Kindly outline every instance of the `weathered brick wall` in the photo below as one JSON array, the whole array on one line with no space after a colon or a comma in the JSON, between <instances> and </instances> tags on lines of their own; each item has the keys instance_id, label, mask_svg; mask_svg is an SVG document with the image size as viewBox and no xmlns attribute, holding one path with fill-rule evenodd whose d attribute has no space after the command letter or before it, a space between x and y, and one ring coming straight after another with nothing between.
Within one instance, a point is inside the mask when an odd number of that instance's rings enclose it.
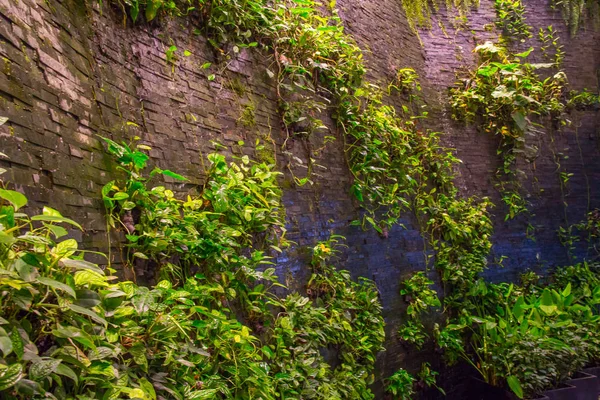
<instances>
[{"instance_id":1,"label":"weathered brick wall","mask_svg":"<svg viewBox=\"0 0 600 400\"><path fill-rule=\"evenodd\" d=\"M387 238L348 225L361 211L349 193L351 178L344 159L341 133L326 119L330 131L319 134L336 136L337 141L327 146L317 161L327 167L313 186L294 186L281 148L285 139L277 113L274 83L266 73L271 55L247 50L226 64L220 61L201 36L193 34L193 25L185 19L139 27L123 26L122 17L105 6L101 14L96 3L86 4L73 0L0 0L0 115L10 119L0 130L0 150L10 158L0 163L10 171L4 177L27 195L34 210L46 204L83 223L85 233L72 232L89 249L106 249L108 245L100 188L115 177L98 135L125 140L137 135L152 148L150 162L186 175L192 181L185 185L168 182L181 192L189 191L204 178L202 157L216 148L211 141L222 143L230 154L254 154L255 139L274 143L279 167L285 174L283 183L290 239L299 244L277 259L279 273L293 286L307 278L307 252L301 250L334 232L346 236L348 247L341 256L341 264L354 274L373 278L379 287L387 321L388 351L380 356L379 369L387 375L400 366L417 367L424 359L433 359L430 348L418 353L408 352L394 337L405 307L398 293L401 279L425 266L424 240L408 214L403 227L394 228ZM469 16L469 27L452 28L453 17L443 18L448 37L438 27L421 33L422 47L404 17L399 0L339 0L340 13L348 29L365 51L371 80L391 80L397 68L414 67L423 78L423 94L432 111L431 126L448 132L444 139L463 160L458 181L463 193L491 196L498 204L494 183L497 139L455 124L448 117L446 88L454 82L455 69L473 64L472 51L476 43L497 35L483 27L495 18L491 2L485 2ZM494 254L508 256L505 269L493 267L487 272L492 279L511 279L528 267L566 263L567 256L554 234L564 215L556 169L550 149L570 155L561 165L574 175L567 198L570 224L580 219L588 207L586 178L590 185L590 207L600 206L600 188L593 185L598 176L596 127L599 122L597 112L580 115L580 127L552 135L540 135L540 155L533 166L523 165L544 191L532 190L532 223L539 227L536 242L524 239L526 220L503 222L504 209L497 208ZM565 67L575 87L597 87L596 71L600 65L598 34L584 31L574 40L567 39L560 17L551 12L543 0L528 1L530 21L536 28L552 23L559 31L567 53ZM246 104L256 105L256 127L245 127L238 121ZM301 142L288 141L286 149L306 162L307 154ZM174 43L178 48L173 66L167 62L164 51ZM214 63L207 71L199 67L206 62ZM118 246L113 246L113 257L118 261ZM216 74L214 82L207 79L209 74Z\"/></svg>"}]
</instances>

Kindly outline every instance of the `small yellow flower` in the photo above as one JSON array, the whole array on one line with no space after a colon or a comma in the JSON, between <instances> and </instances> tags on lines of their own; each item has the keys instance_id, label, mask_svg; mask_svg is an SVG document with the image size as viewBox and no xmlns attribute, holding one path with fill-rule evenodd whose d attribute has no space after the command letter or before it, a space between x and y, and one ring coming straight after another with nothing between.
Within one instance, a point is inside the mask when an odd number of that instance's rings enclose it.
<instances>
[{"instance_id":1,"label":"small yellow flower","mask_svg":"<svg viewBox=\"0 0 600 400\"><path fill-rule=\"evenodd\" d=\"M330 248L321 243L319 246L320 246L320 250L325 253L329 253L331 250Z\"/></svg>"}]
</instances>

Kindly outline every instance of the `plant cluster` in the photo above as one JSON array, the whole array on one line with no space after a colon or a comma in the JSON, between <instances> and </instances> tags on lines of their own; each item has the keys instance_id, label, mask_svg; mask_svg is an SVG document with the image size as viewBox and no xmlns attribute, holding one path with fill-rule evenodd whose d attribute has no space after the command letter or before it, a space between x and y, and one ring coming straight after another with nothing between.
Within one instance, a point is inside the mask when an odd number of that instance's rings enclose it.
<instances>
[{"instance_id":1,"label":"plant cluster","mask_svg":"<svg viewBox=\"0 0 600 400\"><path fill-rule=\"evenodd\" d=\"M161 186L149 189L143 171L148 158L140 149L106 140L111 153L125 172L126 180L111 182L103 192L112 226L120 221L128 232L129 249L135 259L153 263L175 281L162 280L152 288L125 281L115 283L114 270L85 261L75 239L65 239L64 224L81 227L47 206L42 214L31 217L18 212L28 200L18 192L0 188L0 291L3 297L0 313L0 394L14 398L96 398L255 399L296 398L319 399L372 399L369 389L375 357L384 340L383 322L377 291L370 281L353 282L348 274L327 264L335 238L315 247L314 272L308 290L316 294L309 298L291 294L281 300L271 289L281 284L262 252L251 247L257 238L272 244L266 233L279 228L279 218L269 212L280 207L277 190L273 186L271 167L243 160L228 165L220 155L211 155L212 164L202 195L181 201ZM336 355L344 361L334 368L321 354L322 348L339 347ZM181 177L173 172L154 169L167 176ZM134 222L123 217L135 215Z\"/></svg>"},{"instance_id":2,"label":"plant cluster","mask_svg":"<svg viewBox=\"0 0 600 400\"><path fill-rule=\"evenodd\" d=\"M453 191L453 167L458 161L450 150L440 146L440 133L419 130L417 126L416 117L404 119L397 115L393 107L381 104L379 98L369 95L364 101L364 105L356 105L349 101L341 103L339 119L347 136L347 153L350 169L354 176L353 193L366 209L361 225L371 226L380 233L397 223L405 212L422 209L427 205L434 202L438 192Z\"/></svg>"},{"instance_id":3,"label":"plant cluster","mask_svg":"<svg viewBox=\"0 0 600 400\"><path fill-rule=\"evenodd\" d=\"M591 19L596 26L600 19L600 4L595 0L552 0L552 7L561 11L564 20L569 29L571 36L575 36L586 19Z\"/></svg>"},{"instance_id":4,"label":"plant cluster","mask_svg":"<svg viewBox=\"0 0 600 400\"><path fill-rule=\"evenodd\" d=\"M559 44L559 38L560 37L556 36L556 31L551 24L546 29L540 28L538 34L538 38L542 44L540 48L542 55L547 62L552 62L556 68L560 68L564 59L565 53L563 49L563 45Z\"/></svg>"},{"instance_id":5,"label":"plant cluster","mask_svg":"<svg viewBox=\"0 0 600 400\"><path fill-rule=\"evenodd\" d=\"M527 204L520 190L520 185L517 176L519 172L515 167L516 157L520 154L533 160L537 152L536 148L526 143L526 135L534 135L536 119L547 117L560 121L565 107L564 97L567 80L563 71L543 79L536 73L536 69L547 69L555 64L531 64L524 61L533 49L513 55L504 47L488 42L475 48L479 57L478 68L451 90L451 106L454 119L477 124L483 131L501 137L498 152L503 158L503 164L498 171L502 199L509 209L505 219L510 219L527 210Z\"/></svg>"},{"instance_id":6,"label":"plant cluster","mask_svg":"<svg viewBox=\"0 0 600 400\"><path fill-rule=\"evenodd\" d=\"M408 304L406 313L409 318L399 329L399 337L404 341L412 344L420 349L423 345L428 336L423 325L420 320L421 314L428 311L431 308L440 307L441 303L437 296L437 292L429 287L435 283L427 277L424 271L419 271L410 278L403 281L400 293Z\"/></svg>"},{"instance_id":7,"label":"plant cluster","mask_svg":"<svg viewBox=\"0 0 600 400\"><path fill-rule=\"evenodd\" d=\"M495 8L497 16L496 26L502 33L503 37L509 40L516 39L520 41L524 41L529 38L532 37L531 28L526 22L525 14L527 13L524 6L520 0L495 0Z\"/></svg>"},{"instance_id":8,"label":"plant cluster","mask_svg":"<svg viewBox=\"0 0 600 400\"><path fill-rule=\"evenodd\" d=\"M410 373L403 369L400 369L397 371L387 379L386 391L394 396L395 399L400 400L410 400L415 393L414 387L415 379Z\"/></svg>"},{"instance_id":9,"label":"plant cluster","mask_svg":"<svg viewBox=\"0 0 600 400\"><path fill-rule=\"evenodd\" d=\"M600 210L595 209L586 214L586 218L578 223L570 225L566 227L560 226L557 232L560 242L570 253L575 247L575 243L582 241L588 242L588 250L593 252L593 257L598 257L600 254Z\"/></svg>"},{"instance_id":10,"label":"plant cluster","mask_svg":"<svg viewBox=\"0 0 600 400\"><path fill-rule=\"evenodd\" d=\"M431 366L427 361L421 364L421 370L417 373L418 380L416 378L405 370L401 368L388 378L386 384L386 392L392 395L395 400L411 400L418 390L415 389L421 389L431 387L436 387L444 396L445 394L444 390L437 385L437 372L432 370Z\"/></svg>"},{"instance_id":11,"label":"plant cluster","mask_svg":"<svg viewBox=\"0 0 600 400\"><path fill-rule=\"evenodd\" d=\"M467 12L472 8L478 8L480 3L478 0L471 0L449 1L442 2L438 0L402 0L401 2L407 19L411 28L416 32L418 27L430 27L432 14L439 11L440 7L445 7L447 11L454 10L458 13L460 17L464 17Z\"/></svg>"},{"instance_id":12,"label":"plant cluster","mask_svg":"<svg viewBox=\"0 0 600 400\"><path fill-rule=\"evenodd\" d=\"M580 368L591 362L597 362L600 347L595 332L600 321L597 306L600 302L600 285L585 289L575 280L572 271L558 273L556 284L545 287L536 287L531 285L527 288L506 284L489 284L479 281L469 293L469 301L474 307L471 311L463 310L462 314L441 330L437 330L438 345L446 352L447 360L453 362L460 358L466 361L479 371L485 381L493 385L508 387L520 398L533 396L559 384ZM591 282L598 283L597 275ZM460 338L468 338L467 342Z\"/></svg>"}]
</instances>

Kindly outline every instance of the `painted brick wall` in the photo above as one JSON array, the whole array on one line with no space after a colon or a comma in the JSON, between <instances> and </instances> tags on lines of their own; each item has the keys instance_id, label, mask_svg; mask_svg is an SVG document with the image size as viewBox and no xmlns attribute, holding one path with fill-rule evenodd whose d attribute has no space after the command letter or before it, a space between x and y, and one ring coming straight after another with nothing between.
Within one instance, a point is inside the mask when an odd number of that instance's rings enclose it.
<instances>
[{"instance_id":1,"label":"painted brick wall","mask_svg":"<svg viewBox=\"0 0 600 400\"><path fill-rule=\"evenodd\" d=\"M105 250L108 246L100 188L115 177L97 135L119 139L137 136L153 148L151 158L156 165L182 173L192 181L187 185L167 182L180 192L192 191L204 178L202 157L214 150L213 140L227 146L229 154L254 154L254 140L274 142L279 167L284 173L284 201L287 210L289 237L299 245L276 259L279 272L291 286L299 286L307 277L307 252L301 250L334 232L346 236L348 248L343 252L340 263L354 274L373 278L379 287L388 325L387 351L379 357L379 369L386 376L401 365L412 369L433 356L430 348L417 353L407 351L394 337L405 307L398 293L401 279L425 266L424 240L408 214L403 227L394 228L386 239L347 225L360 214L359 206L348 193L352 181L344 159L341 133L326 119L330 131L319 134L336 136L337 141L327 146L317 161L327 167L313 186L294 187L283 151L287 150L306 162L307 156L303 143L291 141L282 149L285 140L277 114L274 84L266 72L271 56L257 51L244 51L235 59L223 64L201 36L195 35L190 21L178 20L141 27L123 26L122 17L105 6L101 14L96 3L91 5L73 0L0 0L0 115L10 119L0 130L0 151L8 155L0 164L11 171L4 177L29 197L32 210L49 204L85 226L85 233L72 232L86 248ZM434 29L420 33L423 46L409 28L398 0L339 0L340 13L349 31L366 52L370 80L391 80L397 68L414 67L423 78L423 94L432 111L431 126L449 133L443 138L463 160L458 181L462 193L499 198L494 188L497 140L451 122L447 114L447 87L455 81L455 69L473 64L472 50L476 44L497 36L483 27L495 18L492 2L486 1L469 16L469 26L454 26L454 17L442 17L447 35L434 22ZM598 147L596 127L600 121L597 111L579 114L574 127L559 133L539 135L540 153L534 164L521 166L536 180L529 180L533 216L531 221L537 228L536 243L525 238L526 220L504 222L502 206L495 208L494 256L508 255L504 270L493 266L488 271L489 279L514 279L525 268L561 264L569 261L554 232L564 221L560 187L552 151L570 156L561 166L574 174L567 197L569 223L578 221L589 207L600 206ZM559 31L567 52L565 67L575 88L596 88L600 56L599 35L588 30L572 40L567 37L560 16L550 11L545 1L529 0L529 22L537 28L553 24ZM245 104L256 105L256 127L246 128L239 120ZM174 65L166 62L165 50L174 43L179 49ZM113 260L119 261L119 237L111 238ZM207 71L199 67L206 62L214 63ZM139 280L148 280L143 271L137 271ZM207 79L209 74L216 74L214 82ZM183 50L189 50L192 56L184 57Z\"/></svg>"}]
</instances>

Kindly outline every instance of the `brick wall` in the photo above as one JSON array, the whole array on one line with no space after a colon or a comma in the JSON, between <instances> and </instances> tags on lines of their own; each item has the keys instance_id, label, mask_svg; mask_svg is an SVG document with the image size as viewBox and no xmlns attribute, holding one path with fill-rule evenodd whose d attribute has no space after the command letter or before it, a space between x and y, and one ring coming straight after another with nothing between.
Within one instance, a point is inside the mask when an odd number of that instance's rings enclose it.
<instances>
[{"instance_id":1,"label":"brick wall","mask_svg":"<svg viewBox=\"0 0 600 400\"><path fill-rule=\"evenodd\" d=\"M354 274L374 279L380 290L387 322L387 351L379 356L379 369L386 376L400 366L415 368L425 359L435 361L430 348L416 354L403 347L394 337L405 307L398 293L401 279L425 266L424 242L410 215L385 238L347 225L361 213L358 204L349 194L351 178L344 159L341 132L328 120L329 131L319 134L336 136L336 142L328 145L316 161L326 167L312 186L294 187L282 148L285 139L277 113L274 84L266 72L271 56L257 51L244 51L228 63L221 62L188 20L164 21L141 27L123 26L122 17L105 6L101 13L96 2L87 5L75 0L0 0L0 115L10 119L0 130L0 151L8 155L0 164L10 170L4 178L29 197L32 210L48 205L83 223L85 233L72 232L87 248L105 250L108 246L100 189L115 176L97 135L126 140L136 135L152 148L151 163L179 172L191 179L187 185L168 183L181 192L191 191L204 180L202 157L214 150L213 140L227 147L229 154L254 154L254 140L274 141L279 168L284 172L284 202L287 210L289 238L299 244L276 259L279 272L291 286L300 286L307 276L307 252L301 250L334 232L346 236L348 248L343 252L340 263ZM339 0L340 13L349 31L366 52L370 80L391 80L397 68L414 67L423 78L423 94L432 112L431 127L447 132L443 139L463 160L458 181L462 193L499 198L494 188L497 140L449 121L446 105L447 87L454 82L456 69L473 64L472 50L476 44L497 35L483 27L495 19L492 3L485 2L469 16L469 24L453 27L454 17L442 17L447 36L435 21L433 30L419 32L423 45L409 28L398 0ZM527 267L548 266L567 262L567 254L558 242L555 231L565 218L552 151L570 156L561 166L574 174L567 197L569 223L579 221L589 206L600 206L600 187L594 185L599 175L597 134L598 112L578 114L575 125L561 133L539 135L540 153L534 164L521 166L536 180L529 179L536 243L525 238L526 219L503 222L504 209L495 208L494 256L508 256L504 270L493 266L487 271L490 279L513 279ZM600 54L597 32L583 32L575 39L568 38L559 15L552 13L543 0L528 0L529 22L537 28L552 23L559 30L567 55L565 66L575 88L596 88ZM246 128L238 121L246 104L256 105L256 127ZM288 141L286 149L306 162L308 156L301 142ZM178 48L173 66L166 61L165 50L173 44ZM214 63L207 71L199 67L206 62ZM111 253L118 262L118 245ZM209 74L217 75L213 82L206 79Z\"/></svg>"}]
</instances>

